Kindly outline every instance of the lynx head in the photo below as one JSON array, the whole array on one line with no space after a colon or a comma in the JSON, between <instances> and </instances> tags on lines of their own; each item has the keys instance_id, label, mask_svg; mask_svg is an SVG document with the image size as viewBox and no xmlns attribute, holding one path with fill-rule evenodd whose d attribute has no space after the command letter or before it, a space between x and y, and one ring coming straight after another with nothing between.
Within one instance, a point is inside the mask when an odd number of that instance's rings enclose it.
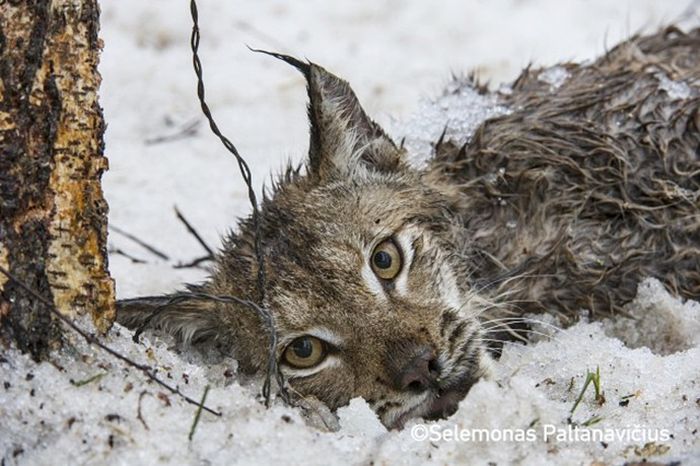
<instances>
[{"instance_id":1,"label":"lynx head","mask_svg":"<svg viewBox=\"0 0 700 466\"><path fill-rule=\"evenodd\" d=\"M386 426L399 428L412 417L438 418L452 413L474 382L486 371L489 363L478 318L484 303L467 287L468 265L461 248L466 242L456 207L460 199L453 188L408 165L404 153L363 110L348 84L317 65L277 55L303 72L308 84L311 131L309 156L304 170L288 170L261 205L262 242L266 275L266 306L274 315L279 339L277 359L292 391L303 396L313 395L334 409L359 396L367 400ZM268 355L268 336L258 317L243 306L196 301L169 304L149 322L189 340L215 339L230 346L245 372L264 371ZM256 301L258 295L254 227L250 217L226 240L208 282L194 289ZM118 320L136 327L163 299L152 298L122 301Z\"/></svg>"}]
</instances>

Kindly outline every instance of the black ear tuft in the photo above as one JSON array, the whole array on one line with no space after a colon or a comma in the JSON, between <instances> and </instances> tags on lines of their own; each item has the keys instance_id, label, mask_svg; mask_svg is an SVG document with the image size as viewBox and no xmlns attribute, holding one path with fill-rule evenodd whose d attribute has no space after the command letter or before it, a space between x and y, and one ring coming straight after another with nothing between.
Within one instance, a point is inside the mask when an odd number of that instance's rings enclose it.
<instances>
[{"instance_id":1,"label":"black ear tuft","mask_svg":"<svg viewBox=\"0 0 700 466\"><path fill-rule=\"evenodd\" d=\"M355 176L369 169L384 172L395 171L403 167L402 155L404 150L399 149L385 133L382 128L368 117L348 83L312 62L304 62L287 55L259 50L251 49L256 52L267 54L288 63L300 71L306 79L309 98L309 116L311 127L309 154L309 172L323 178L338 176Z\"/></svg>"},{"instance_id":2,"label":"black ear tuft","mask_svg":"<svg viewBox=\"0 0 700 466\"><path fill-rule=\"evenodd\" d=\"M272 52L260 49L255 49L248 46L248 49L255 53L259 53L271 56L287 63L299 70L308 80L309 73L310 73L311 64L308 62L303 62L293 57L288 55L275 52Z\"/></svg>"}]
</instances>

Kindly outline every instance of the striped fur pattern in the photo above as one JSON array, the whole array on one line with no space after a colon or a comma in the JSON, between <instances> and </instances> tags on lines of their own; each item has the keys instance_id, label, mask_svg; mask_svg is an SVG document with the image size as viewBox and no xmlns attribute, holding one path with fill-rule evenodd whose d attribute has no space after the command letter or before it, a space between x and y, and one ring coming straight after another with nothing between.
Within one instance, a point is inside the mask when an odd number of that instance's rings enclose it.
<instances>
[{"instance_id":1,"label":"striped fur pattern","mask_svg":"<svg viewBox=\"0 0 700 466\"><path fill-rule=\"evenodd\" d=\"M359 396L365 398L388 427L400 428L409 418L449 416L477 379L489 375L489 341L495 337L491 323L505 316L541 311L560 315L566 323L574 320L582 308L602 317L621 311L645 276L657 277L679 297L700 298L700 30L684 33L672 27L652 36L632 38L589 65L563 64L570 76L556 91L538 78L542 70L527 69L501 99L514 111L484 123L466 146L440 140L431 164L419 170L406 164L407 155L366 115L348 84L317 65L278 55L307 76L311 130L309 158L304 168L287 170L267 194L260 208L268 283L266 306L273 311L280 336L277 355L292 391L299 396L313 396L334 409ZM163 306L163 297L130 299L119 304L119 321L133 328L146 322L191 341L214 341L238 357L242 371L258 374L266 366L267 336L257 316L242 307L201 301ZM248 217L225 240L208 281L191 290L255 300L256 268L252 223ZM296 368L284 363L283 352L305 335L323 342L326 356L314 367ZM376 246L390 239L400 253L401 269L391 281L380 278L371 265Z\"/></svg>"}]
</instances>

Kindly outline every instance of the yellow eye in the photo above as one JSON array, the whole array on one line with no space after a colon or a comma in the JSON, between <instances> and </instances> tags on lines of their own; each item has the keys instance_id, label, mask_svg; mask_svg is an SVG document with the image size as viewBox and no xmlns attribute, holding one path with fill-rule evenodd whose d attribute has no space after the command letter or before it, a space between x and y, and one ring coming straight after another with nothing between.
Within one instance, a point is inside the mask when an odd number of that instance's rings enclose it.
<instances>
[{"instance_id":1,"label":"yellow eye","mask_svg":"<svg viewBox=\"0 0 700 466\"><path fill-rule=\"evenodd\" d=\"M326 345L318 338L311 336L303 336L294 340L288 345L283 354L283 361L293 368L309 368L317 365L324 360L327 353Z\"/></svg>"},{"instance_id":2,"label":"yellow eye","mask_svg":"<svg viewBox=\"0 0 700 466\"><path fill-rule=\"evenodd\" d=\"M392 239L388 239L379 244L373 251L371 259L371 267L375 274L380 278L386 280L390 280L395 278L401 270L402 264L401 255L398 248Z\"/></svg>"}]
</instances>

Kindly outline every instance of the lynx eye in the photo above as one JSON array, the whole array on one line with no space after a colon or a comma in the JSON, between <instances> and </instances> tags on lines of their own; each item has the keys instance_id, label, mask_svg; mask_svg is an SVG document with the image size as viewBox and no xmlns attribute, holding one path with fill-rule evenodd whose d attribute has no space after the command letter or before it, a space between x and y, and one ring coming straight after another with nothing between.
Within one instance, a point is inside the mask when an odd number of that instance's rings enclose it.
<instances>
[{"instance_id":1,"label":"lynx eye","mask_svg":"<svg viewBox=\"0 0 700 466\"><path fill-rule=\"evenodd\" d=\"M377 276L382 279L389 280L394 279L400 272L402 265L401 255L398 248L392 239L388 239L376 246L372 254L371 261L371 265L372 269Z\"/></svg>"},{"instance_id":2,"label":"lynx eye","mask_svg":"<svg viewBox=\"0 0 700 466\"><path fill-rule=\"evenodd\" d=\"M302 336L294 340L288 345L283 354L283 361L293 368L303 369L312 367L317 365L324 360L327 353L327 348L323 341L313 336Z\"/></svg>"}]
</instances>

